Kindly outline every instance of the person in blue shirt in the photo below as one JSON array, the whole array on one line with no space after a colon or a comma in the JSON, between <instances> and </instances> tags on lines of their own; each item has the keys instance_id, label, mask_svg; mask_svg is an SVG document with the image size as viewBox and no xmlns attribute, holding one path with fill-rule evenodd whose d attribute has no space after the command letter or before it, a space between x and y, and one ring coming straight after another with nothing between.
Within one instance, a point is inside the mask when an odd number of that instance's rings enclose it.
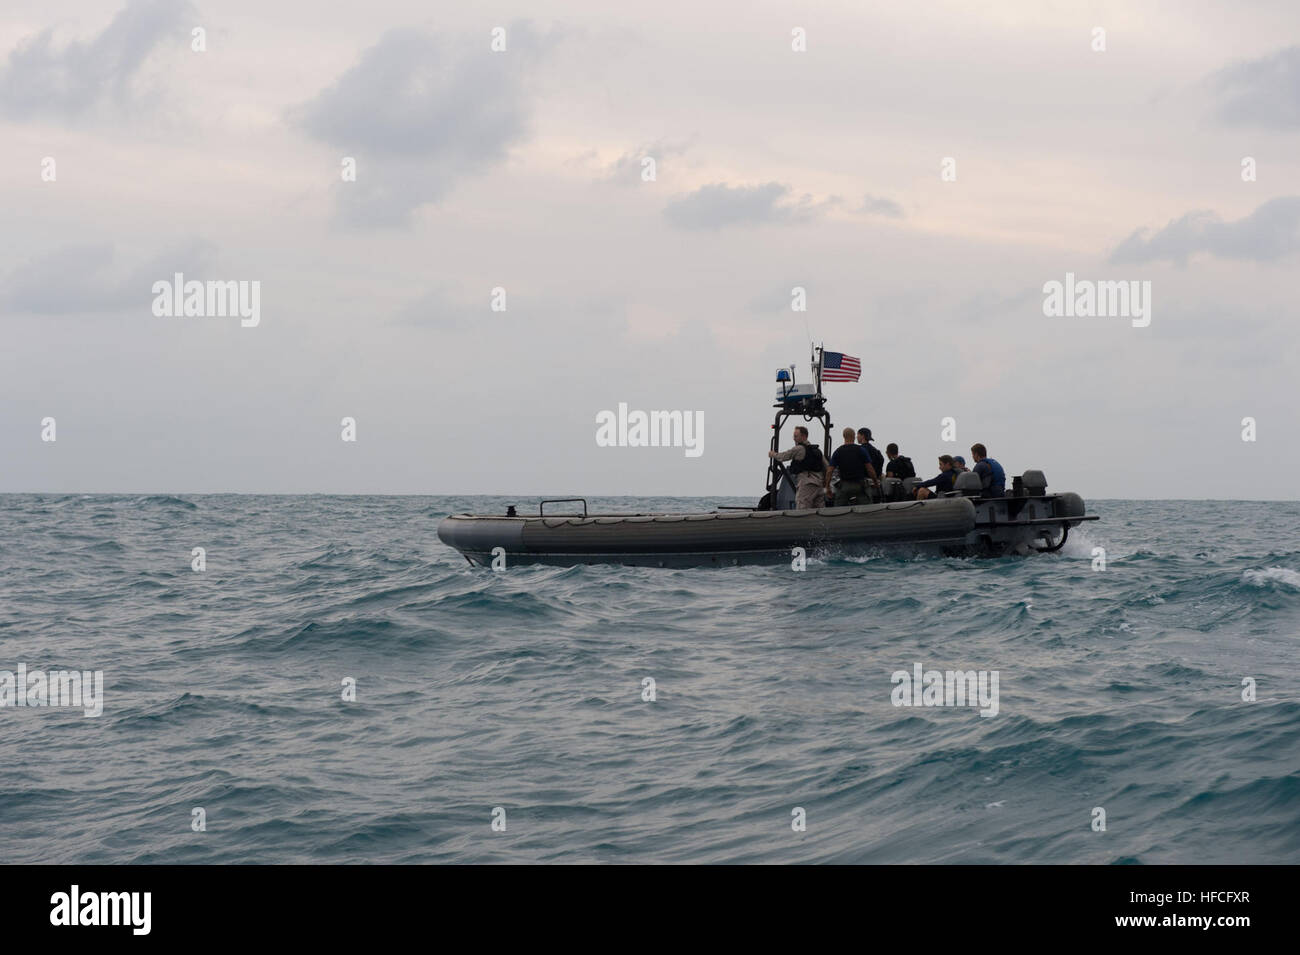
<instances>
[{"instance_id":1,"label":"person in blue shirt","mask_svg":"<svg viewBox=\"0 0 1300 955\"><path fill-rule=\"evenodd\" d=\"M994 459L988 457L986 447L981 443L975 443L971 448L973 458L976 462L973 472L980 477L982 488L981 496L988 498L1001 498L1005 496L1005 472L1001 465Z\"/></svg>"},{"instance_id":2,"label":"person in blue shirt","mask_svg":"<svg viewBox=\"0 0 1300 955\"><path fill-rule=\"evenodd\" d=\"M958 472L953 467L953 458L945 453L938 458L940 474L930 480L917 484L914 489L917 500L923 500L933 495L939 495L953 490L953 482ZM934 488L933 493L928 488Z\"/></svg>"}]
</instances>

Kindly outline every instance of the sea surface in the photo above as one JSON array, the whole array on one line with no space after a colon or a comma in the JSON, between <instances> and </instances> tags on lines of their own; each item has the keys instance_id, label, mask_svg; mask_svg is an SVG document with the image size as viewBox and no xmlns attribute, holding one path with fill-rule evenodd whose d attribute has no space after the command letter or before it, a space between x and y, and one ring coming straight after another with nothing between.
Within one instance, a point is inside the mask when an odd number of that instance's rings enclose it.
<instances>
[{"instance_id":1,"label":"sea surface","mask_svg":"<svg viewBox=\"0 0 1300 955\"><path fill-rule=\"evenodd\" d=\"M695 570L615 567L475 569L436 539L435 524L450 511L498 511L527 499L418 497L0 495L0 668L103 670L103 715L70 708L0 706L0 863L670 862L675 863L1300 863L1300 503L1089 501L1101 521L1074 532L1062 553L1025 558L957 559L880 554L812 560L801 573L786 565ZM989 717L973 706L895 706L893 673L922 669L998 671L998 713ZM692 509L748 499L592 499L605 510ZM204 547L206 570L192 570L194 547Z\"/></svg>"}]
</instances>

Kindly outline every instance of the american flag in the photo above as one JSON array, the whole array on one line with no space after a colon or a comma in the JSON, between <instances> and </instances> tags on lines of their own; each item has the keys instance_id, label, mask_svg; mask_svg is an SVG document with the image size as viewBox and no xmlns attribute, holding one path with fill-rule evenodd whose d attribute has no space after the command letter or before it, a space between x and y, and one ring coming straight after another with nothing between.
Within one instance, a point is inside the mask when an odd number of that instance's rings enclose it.
<instances>
[{"instance_id":1,"label":"american flag","mask_svg":"<svg viewBox=\"0 0 1300 955\"><path fill-rule=\"evenodd\" d=\"M826 382L833 381L849 381L856 382L860 379L861 368L859 359L837 352L823 352L823 363L822 380Z\"/></svg>"}]
</instances>

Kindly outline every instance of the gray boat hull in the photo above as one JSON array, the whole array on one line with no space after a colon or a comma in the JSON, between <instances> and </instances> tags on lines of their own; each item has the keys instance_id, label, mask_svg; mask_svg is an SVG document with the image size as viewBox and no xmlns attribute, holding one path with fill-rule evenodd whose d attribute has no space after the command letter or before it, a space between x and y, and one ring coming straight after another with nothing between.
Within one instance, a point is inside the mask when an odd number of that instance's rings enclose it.
<instances>
[{"instance_id":1,"label":"gray boat hull","mask_svg":"<svg viewBox=\"0 0 1300 955\"><path fill-rule=\"evenodd\" d=\"M449 515L437 527L438 538L464 555L471 564L507 566L538 563L566 566L601 563L659 566L711 566L789 562L799 547L809 556L898 548L953 554L1004 554L1059 548L1070 528L1089 518L1078 494L1064 494L983 500L969 497L947 497L928 500L802 510L732 510L687 514L650 514L535 516Z\"/></svg>"}]
</instances>

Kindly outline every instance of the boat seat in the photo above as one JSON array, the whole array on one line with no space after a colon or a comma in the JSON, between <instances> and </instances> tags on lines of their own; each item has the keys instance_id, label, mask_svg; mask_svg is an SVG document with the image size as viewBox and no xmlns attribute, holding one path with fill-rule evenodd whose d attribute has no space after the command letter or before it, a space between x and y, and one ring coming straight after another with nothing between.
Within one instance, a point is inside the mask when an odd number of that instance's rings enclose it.
<instances>
[{"instance_id":1,"label":"boat seat","mask_svg":"<svg viewBox=\"0 0 1300 955\"><path fill-rule=\"evenodd\" d=\"M980 496L982 493L982 483L980 477L971 471L967 471L960 474L956 479L954 483L954 489L964 496Z\"/></svg>"}]
</instances>

